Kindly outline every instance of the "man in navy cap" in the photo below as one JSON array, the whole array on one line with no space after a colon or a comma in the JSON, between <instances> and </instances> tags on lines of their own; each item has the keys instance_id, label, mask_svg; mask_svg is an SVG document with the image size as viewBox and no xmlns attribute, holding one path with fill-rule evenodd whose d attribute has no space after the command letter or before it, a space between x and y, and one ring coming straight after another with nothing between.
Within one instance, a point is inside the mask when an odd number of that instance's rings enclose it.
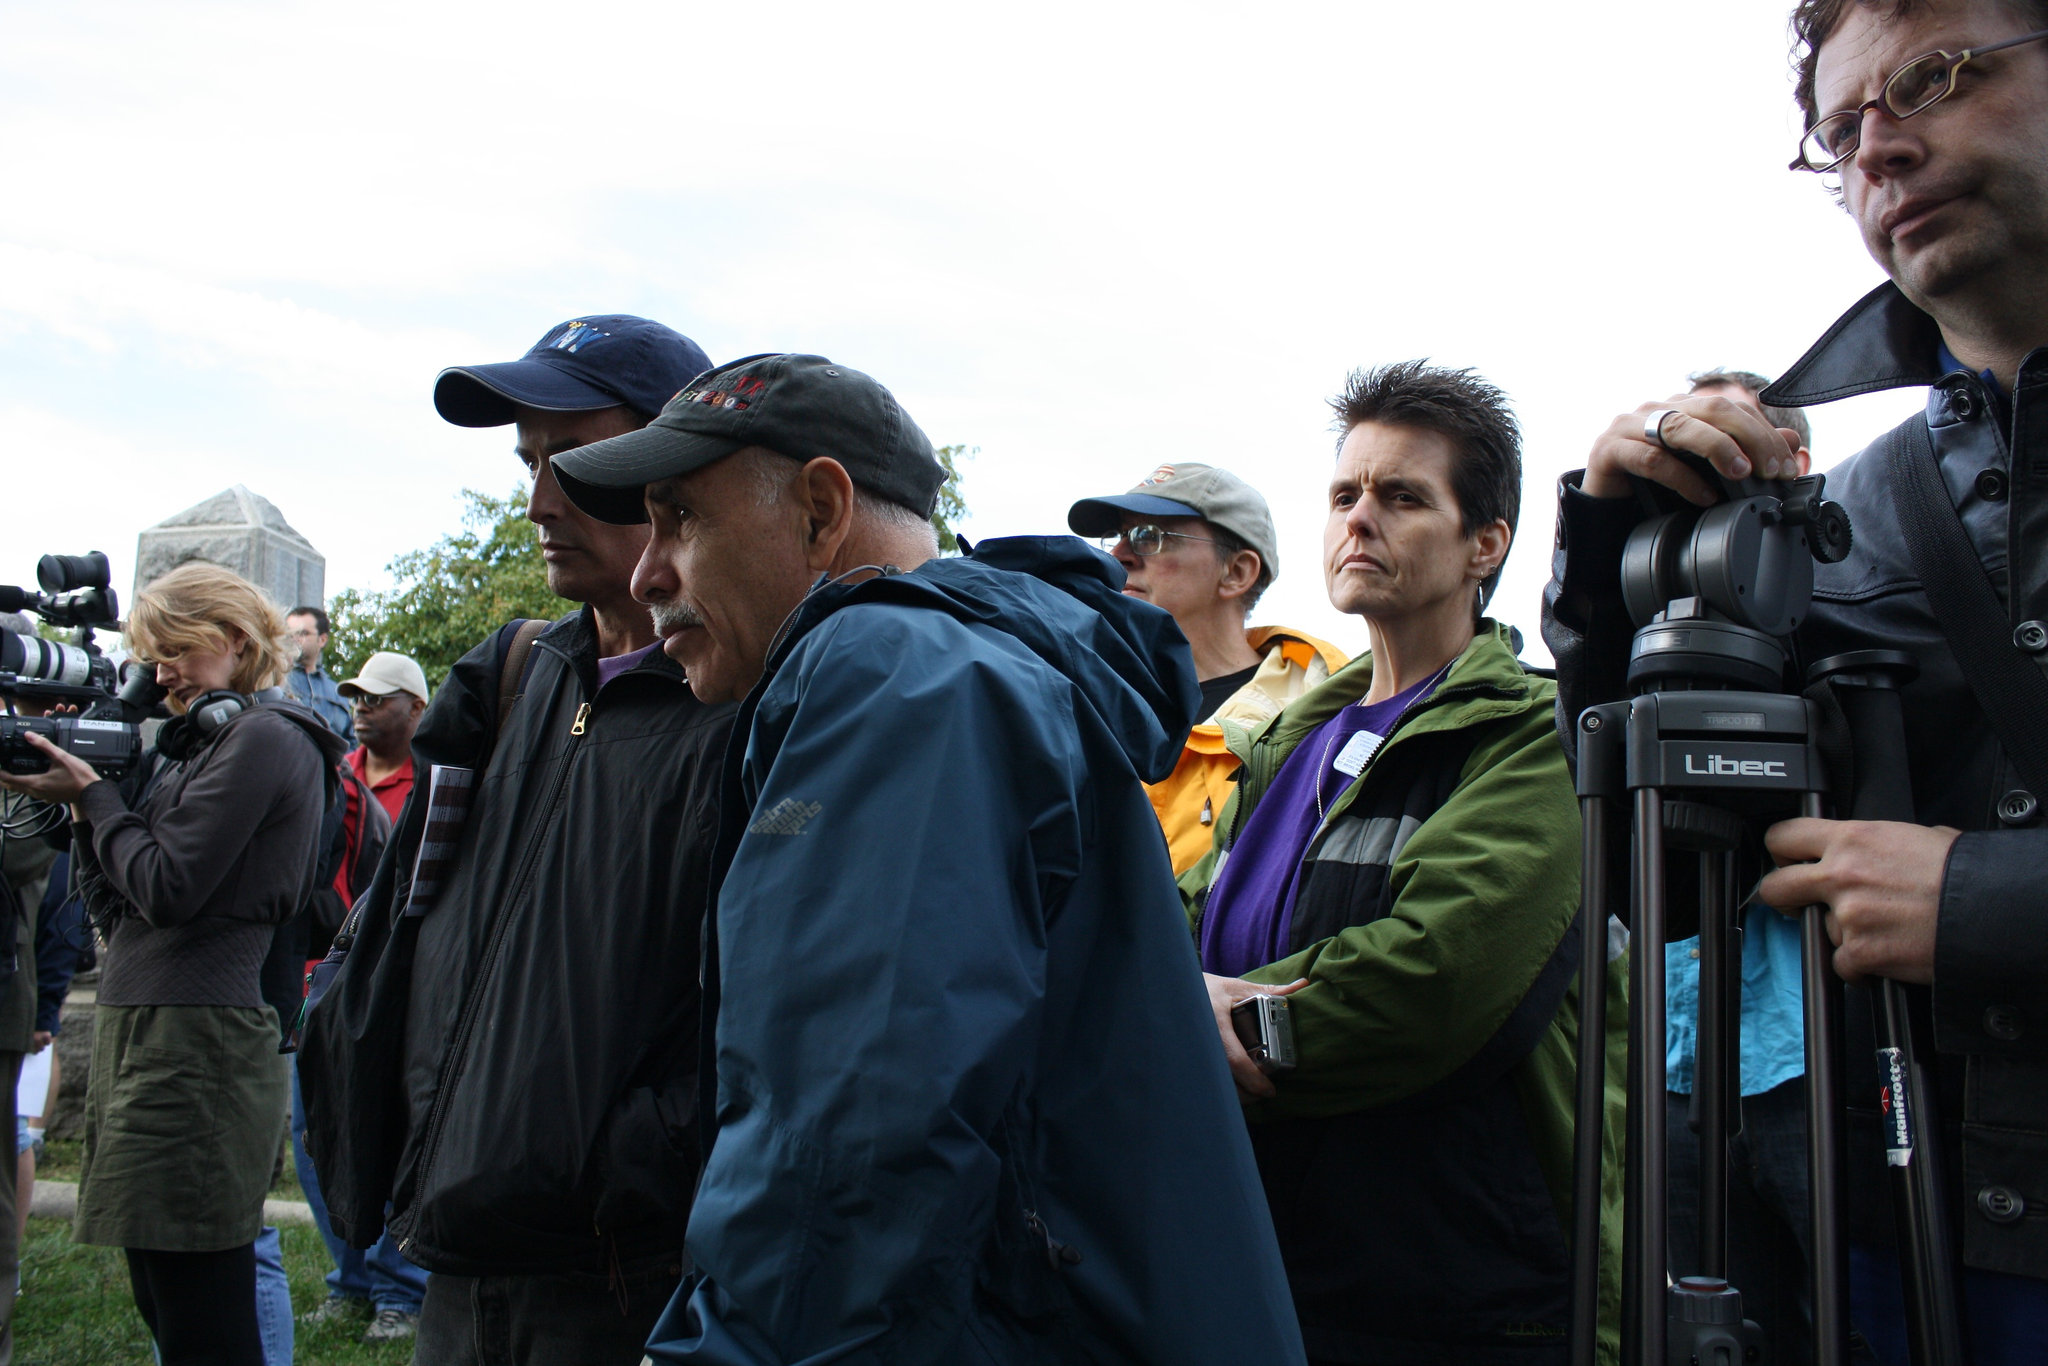
<instances>
[{"instance_id":1,"label":"man in navy cap","mask_svg":"<svg viewBox=\"0 0 2048 1366\"><path fill-rule=\"evenodd\" d=\"M434 386L437 410L456 425L515 425L551 590L583 606L535 635L508 624L455 664L412 739L422 789L442 765L474 774L466 828L436 825L433 841L453 847L432 901L411 894L411 872L437 798L410 801L368 893L346 965L310 1019L301 1056L311 1145L336 1232L362 1247L388 1223L405 1257L430 1271L413 1358L424 1366L511 1362L637 1363L655 1318L681 1278L680 1251L697 1173L695 1098L698 944L707 895L717 773L733 708L698 701L629 586L648 528L601 523L564 499L548 457L640 427L710 362L688 338L641 318L591 315L556 326L518 362L446 369Z\"/></svg>"},{"instance_id":2,"label":"man in navy cap","mask_svg":"<svg viewBox=\"0 0 2048 1366\"><path fill-rule=\"evenodd\" d=\"M620 656L650 646L655 639L646 607L632 600L628 582L646 539L645 527L616 528L588 517L562 496L547 462L553 455L645 426L688 380L712 365L695 342L658 323L628 315L594 315L558 323L518 361L443 369L434 386L434 405L446 421L464 427L516 426L515 451L533 481L527 516L537 525L551 592L591 607L601 658Z\"/></svg>"}]
</instances>

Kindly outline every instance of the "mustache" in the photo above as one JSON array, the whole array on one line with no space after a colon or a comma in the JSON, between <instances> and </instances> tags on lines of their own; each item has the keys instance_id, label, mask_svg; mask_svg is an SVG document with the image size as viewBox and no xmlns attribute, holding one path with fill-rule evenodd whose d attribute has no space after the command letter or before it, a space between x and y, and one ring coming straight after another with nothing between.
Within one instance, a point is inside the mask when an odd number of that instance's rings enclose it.
<instances>
[{"instance_id":1,"label":"mustache","mask_svg":"<svg viewBox=\"0 0 2048 1366\"><path fill-rule=\"evenodd\" d=\"M657 633L665 637L687 629L700 628L704 625L703 618L694 608L680 601L671 600L649 604L649 609Z\"/></svg>"}]
</instances>

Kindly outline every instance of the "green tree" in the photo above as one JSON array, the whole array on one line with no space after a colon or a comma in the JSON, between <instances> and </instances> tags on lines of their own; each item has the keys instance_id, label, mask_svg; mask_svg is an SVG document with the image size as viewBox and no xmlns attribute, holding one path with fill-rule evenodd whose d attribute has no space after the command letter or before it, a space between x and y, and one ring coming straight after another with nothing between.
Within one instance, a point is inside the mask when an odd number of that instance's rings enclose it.
<instances>
[{"instance_id":1,"label":"green tree","mask_svg":"<svg viewBox=\"0 0 2048 1366\"><path fill-rule=\"evenodd\" d=\"M383 593L344 588L328 604L333 634L323 666L333 678L353 677L371 652L391 649L418 660L432 686L438 686L456 660L508 621L518 617L557 618L570 606L549 591L534 528L526 519L527 492L521 485L502 498L466 489L462 528L425 549L399 555L386 568L396 586ZM958 554L958 539L952 527L967 515L959 466L980 450L955 443L935 451L947 475L931 518L943 553Z\"/></svg>"},{"instance_id":2,"label":"green tree","mask_svg":"<svg viewBox=\"0 0 2048 1366\"><path fill-rule=\"evenodd\" d=\"M400 555L386 567L396 586L384 593L345 589L333 597L329 609L333 631L325 666L332 677L351 677L374 650L394 650L418 660L432 686L438 686L454 662L506 622L517 617L554 618L570 606L549 591L534 526L524 518L528 493L520 486L501 499L473 489L464 491L463 527L426 548Z\"/></svg>"},{"instance_id":3,"label":"green tree","mask_svg":"<svg viewBox=\"0 0 2048 1366\"><path fill-rule=\"evenodd\" d=\"M961 478L959 464L979 453L979 447L969 448L963 444L952 444L936 448L936 455L947 476L939 492L938 499L931 518L942 554L958 554L958 538L953 526L967 515L968 507L960 490Z\"/></svg>"}]
</instances>

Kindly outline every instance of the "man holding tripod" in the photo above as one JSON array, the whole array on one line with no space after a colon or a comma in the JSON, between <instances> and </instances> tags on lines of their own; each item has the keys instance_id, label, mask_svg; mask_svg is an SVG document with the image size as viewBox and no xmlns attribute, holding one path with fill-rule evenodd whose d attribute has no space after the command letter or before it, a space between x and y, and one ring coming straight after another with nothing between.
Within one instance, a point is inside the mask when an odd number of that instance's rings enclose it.
<instances>
[{"instance_id":1,"label":"man holding tripod","mask_svg":"<svg viewBox=\"0 0 2048 1366\"><path fill-rule=\"evenodd\" d=\"M1985 704L1983 693L2030 699L2048 653L2048 421L2048 159L2048 5L2036 0L1805 0L1793 14L1806 133L1793 166L1839 177L1842 202L1890 282L1863 299L1764 396L1768 403L1797 407L1895 386L1932 385L1925 413L1830 474L1828 492L1850 511L1856 537L1846 560L1819 568L1811 613L1796 635L1801 667L1849 649L1907 650L1921 669L1905 690L1906 741L1917 823L1790 819L1767 833L1776 864L1758 895L1781 910L1824 904L1835 970L1848 981L1882 976L1931 990L1934 1058L1967 1336L1979 1364L2039 1359L2048 1306L2048 1017L2038 1003L2048 970L2039 876L2048 847L2041 811L2048 751L2034 732L2042 706ZM1795 442L1744 403L1691 395L1618 416L1562 490L1555 577L1546 597L1546 635L1559 662L1563 731L1585 705L1622 696L1631 624L1619 596L1620 550L1641 515L1630 480L1648 479L1704 504L1715 495L1674 453L1700 455L1729 478L1803 473ZM1851 1121L1848 1167L1854 1318L1881 1360L1905 1360L1897 1277L1875 1125ZM1995 593L2004 634L1968 633L1949 593ZM1933 464L1956 528L1917 518L1914 470ZM1930 528L1961 532L1972 554L1929 558ZM1994 670L2010 684L2002 695L1985 681Z\"/></svg>"}]
</instances>

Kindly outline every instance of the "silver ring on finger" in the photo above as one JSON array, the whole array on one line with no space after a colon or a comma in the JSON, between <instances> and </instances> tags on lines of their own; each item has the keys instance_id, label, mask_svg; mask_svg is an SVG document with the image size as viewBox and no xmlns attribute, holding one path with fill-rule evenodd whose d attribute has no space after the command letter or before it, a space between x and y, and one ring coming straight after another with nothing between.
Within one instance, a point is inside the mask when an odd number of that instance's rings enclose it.
<instances>
[{"instance_id":1,"label":"silver ring on finger","mask_svg":"<svg viewBox=\"0 0 2048 1366\"><path fill-rule=\"evenodd\" d=\"M1643 428L1645 441L1667 451L1672 449L1662 434L1663 425L1672 416L1679 414L1677 409L1665 408L1651 412L1645 416Z\"/></svg>"}]
</instances>

